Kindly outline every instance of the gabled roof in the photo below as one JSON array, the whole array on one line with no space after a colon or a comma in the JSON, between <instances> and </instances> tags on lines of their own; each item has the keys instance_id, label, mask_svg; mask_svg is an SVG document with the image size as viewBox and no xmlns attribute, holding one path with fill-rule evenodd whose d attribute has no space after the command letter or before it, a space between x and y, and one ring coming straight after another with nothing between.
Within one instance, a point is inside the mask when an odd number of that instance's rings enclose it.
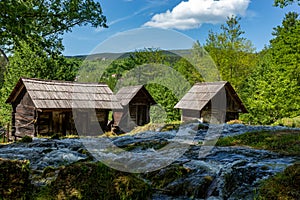
<instances>
[{"instance_id":1,"label":"gabled roof","mask_svg":"<svg viewBox=\"0 0 300 200\"><path fill-rule=\"evenodd\" d=\"M152 97L143 85L138 85L136 86L132 86L122 87L116 94L117 99L120 101L123 106L124 106L130 103L131 100L136 96L138 92L142 90L148 97L151 104L156 104L155 100Z\"/></svg>"},{"instance_id":2,"label":"gabled roof","mask_svg":"<svg viewBox=\"0 0 300 200\"><path fill-rule=\"evenodd\" d=\"M176 104L174 108L193 110L202 110L217 93L221 91L221 89L225 87L226 91L231 93L234 100L238 103L240 107L242 112L247 112L247 111L245 107L235 91L229 82L224 81L221 81L217 82L210 82L196 83L180 101Z\"/></svg>"},{"instance_id":3,"label":"gabled roof","mask_svg":"<svg viewBox=\"0 0 300 200\"><path fill-rule=\"evenodd\" d=\"M12 103L16 101L24 88L27 91L36 108L42 109L83 108L110 109L121 109L122 107L110 89L106 84L90 83L83 83L63 81L20 78L14 89L8 98L6 103Z\"/></svg>"}]
</instances>

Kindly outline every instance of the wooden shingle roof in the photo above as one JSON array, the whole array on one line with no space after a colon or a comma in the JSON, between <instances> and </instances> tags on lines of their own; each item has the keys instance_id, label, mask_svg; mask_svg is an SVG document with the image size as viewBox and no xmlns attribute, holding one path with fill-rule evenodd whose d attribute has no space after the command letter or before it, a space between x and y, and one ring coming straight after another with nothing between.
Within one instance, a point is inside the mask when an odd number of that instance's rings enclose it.
<instances>
[{"instance_id":1,"label":"wooden shingle roof","mask_svg":"<svg viewBox=\"0 0 300 200\"><path fill-rule=\"evenodd\" d=\"M217 93L221 91L221 89L225 87L226 91L231 93L235 100L239 105L241 109L242 112L247 112L247 111L242 102L233 88L230 84L229 82L224 81L220 81L218 82L210 82L196 83L183 97L175 106L174 108L193 110L202 110Z\"/></svg>"},{"instance_id":2,"label":"wooden shingle roof","mask_svg":"<svg viewBox=\"0 0 300 200\"><path fill-rule=\"evenodd\" d=\"M83 83L62 81L52 80L30 79L26 78L20 78L14 89L5 103L14 103L24 88L27 91L36 108L43 109L85 108L106 109L121 109L122 107L110 89L106 84L90 83Z\"/></svg>"},{"instance_id":3,"label":"wooden shingle roof","mask_svg":"<svg viewBox=\"0 0 300 200\"><path fill-rule=\"evenodd\" d=\"M145 92L149 99L149 100L152 104L156 104L155 100L152 97L148 92L143 85L138 85L136 86L132 86L122 87L116 94L117 99L120 101L123 106L128 105L132 99L136 96L139 91L142 90Z\"/></svg>"}]
</instances>

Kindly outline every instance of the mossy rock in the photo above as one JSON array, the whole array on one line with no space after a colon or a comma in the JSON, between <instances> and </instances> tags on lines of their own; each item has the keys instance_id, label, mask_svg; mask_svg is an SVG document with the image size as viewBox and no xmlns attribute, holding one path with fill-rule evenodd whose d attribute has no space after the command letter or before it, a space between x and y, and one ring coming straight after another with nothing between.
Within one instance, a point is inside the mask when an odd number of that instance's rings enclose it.
<instances>
[{"instance_id":1,"label":"mossy rock","mask_svg":"<svg viewBox=\"0 0 300 200\"><path fill-rule=\"evenodd\" d=\"M29 177L29 161L8 160L2 159L0 157L0 171L1 169L0 178L0 199L27 199L31 196L32 190L32 186Z\"/></svg>"},{"instance_id":2,"label":"mossy rock","mask_svg":"<svg viewBox=\"0 0 300 200\"><path fill-rule=\"evenodd\" d=\"M39 193L35 195L37 199L102 199L108 200L111 199L147 199L151 197L151 193L150 186L134 174L117 171L108 167L101 163L85 163L76 163L62 168L58 174L57 178L49 186L45 186Z\"/></svg>"},{"instance_id":3,"label":"mossy rock","mask_svg":"<svg viewBox=\"0 0 300 200\"><path fill-rule=\"evenodd\" d=\"M152 186L158 189L162 189L163 188L175 180L184 176L190 172L190 170L179 165L171 165L157 171L151 172L144 175L146 179L148 179L152 182Z\"/></svg>"},{"instance_id":4,"label":"mossy rock","mask_svg":"<svg viewBox=\"0 0 300 200\"><path fill-rule=\"evenodd\" d=\"M279 173L263 182L259 190L259 195L257 199L267 200L268 199L300 199L300 163L298 162L293 165L288 167L281 173Z\"/></svg>"}]
</instances>

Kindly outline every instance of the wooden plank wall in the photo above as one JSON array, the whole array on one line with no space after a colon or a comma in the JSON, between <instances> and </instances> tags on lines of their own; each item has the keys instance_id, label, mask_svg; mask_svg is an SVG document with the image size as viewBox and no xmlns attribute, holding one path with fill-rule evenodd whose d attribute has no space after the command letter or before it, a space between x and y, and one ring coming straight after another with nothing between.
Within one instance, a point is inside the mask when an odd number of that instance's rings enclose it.
<instances>
[{"instance_id":1,"label":"wooden plank wall","mask_svg":"<svg viewBox=\"0 0 300 200\"><path fill-rule=\"evenodd\" d=\"M12 125L16 133L12 132L12 134L17 138L22 137L26 135L34 137L35 131L34 123L35 121L35 109L34 105L27 92L25 94L18 104L14 105L13 106L13 114L12 112L13 118L13 123Z\"/></svg>"}]
</instances>

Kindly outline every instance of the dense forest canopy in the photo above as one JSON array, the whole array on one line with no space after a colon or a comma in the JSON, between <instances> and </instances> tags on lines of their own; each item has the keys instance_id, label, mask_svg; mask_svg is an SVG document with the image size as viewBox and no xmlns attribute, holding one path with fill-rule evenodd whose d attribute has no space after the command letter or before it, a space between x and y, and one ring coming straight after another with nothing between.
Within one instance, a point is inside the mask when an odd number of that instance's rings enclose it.
<instances>
[{"instance_id":1,"label":"dense forest canopy","mask_svg":"<svg viewBox=\"0 0 300 200\"><path fill-rule=\"evenodd\" d=\"M206 43L201 45L197 40L186 58L158 49L148 49L140 50L114 60L86 59L67 58L62 55L63 48L61 36L76 26L89 25L96 27L107 27L106 19L98 2L90 0L29 0L25 1L3 0L0 4L0 50L3 54L0 58L0 68L1 72L0 81L0 124L5 125L10 119L10 106L4 103L20 76L49 79L88 81L105 82L114 90L123 85L137 84L147 80L146 87L165 112L166 121L180 120L180 112L172 108L187 90L196 82L224 80L229 81L236 90L250 113L241 115L241 119L247 123L258 124L274 124L284 118L294 118L300 115L300 23L299 14L295 12L287 13L281 24L274 28L273 37L265 48L259 52L256 51L251 41L244 37L244 31L240 24L241 18L234 16L228 17L226 23L222 24L219 32L209 32ZM300 0L274 0L274 6L283 7L293 4L300 4ZM150 66L157 69L158 74L146 69ZM131 79L127 77L133 77L138 73L139 79ZM175 87L166 87L173 84Z\"/></svg>"}]
</instances>

